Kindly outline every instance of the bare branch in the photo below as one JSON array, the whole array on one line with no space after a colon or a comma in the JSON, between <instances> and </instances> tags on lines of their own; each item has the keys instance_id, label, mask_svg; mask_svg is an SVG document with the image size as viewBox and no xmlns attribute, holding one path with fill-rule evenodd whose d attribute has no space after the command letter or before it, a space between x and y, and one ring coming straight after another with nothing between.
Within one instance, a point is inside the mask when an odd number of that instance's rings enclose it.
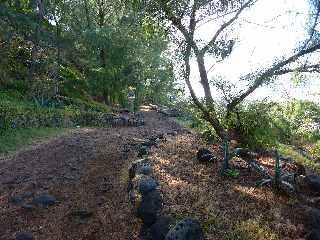
<instances>
[{"instance_id":1,"label":"bare branch","mask_svg":"<svg viewBox=\"0 0 320 240\"><path fill-rule=\"evenodd\" d=\"M255 0L249 0L244 4L242 6L237 12L231 19L221 25L220 27L209 42L206 46L201 49L201 54L203 55L209 50L210 46L214 45L214 44L221 33L237 19L243 10L250 6L254 1Z\"/></svg>"},{"instance_id":2,"label":"bare branch","mask_svg":"<svg viewBox=\"0 0 320 240\"><path fill-rule=\"evenodd\" d=\"M299 67L291 69L289 68L282 69L278 71L275 72L274 75L283 75L289 73L295 72L306 73L320 73L320 64L313 64L315 65L311 65Z\"/></svg>"},{"instance_id":3,"label":"bare branch","mask_svg":"<svg viewBox=\"0 0 320 240\"><path fill-rule=\"evenodd\" d=\"M307 47L310 42L312 39L314 35L316 26L319 18L320 10L320 3L318 3L316 15L312 26L311 28L311 32L309 37L307 41L305 42L304 47Z\"/></svg>"},{"instance_id":4,"label":"bare branch","mask_svg":"<svg viewBox=\"0 0 320 240\"><path fill-rule=\"evenodd\" d=\"M309 48L301 50L297 53L289 57L288 58L277 63L268 69L257 75L253 84L245 91L237 97L232 100L232 101L227 107L230 112L232 110L249 95L259 87L265 83L267 83L271 78L275 76L280 75L279 73L281 73L281 68L282 68L289 64L294 62L303 56L316 51L320 49L320 43L319 43ZM287 71L283 70L282 69L284 75L285 72Z\"/></svg>"},{"instance_id":5,"label":"bare branch","mask_svg":"<svg viewBox=\"0 0 320 240\"><path fill-rule=\"evenodd\" d=\"M202 20L198 20L197 23L200 23L197 27L197 29L208 23L212 21L215 21L219 19L227 16L231 14L235 13L239 11L239 9L234 9L236 10L233 10L229 12L223 14L216 17L211 18L206 20L206 21L201 23Z\"/></svg>"}]
</instances>

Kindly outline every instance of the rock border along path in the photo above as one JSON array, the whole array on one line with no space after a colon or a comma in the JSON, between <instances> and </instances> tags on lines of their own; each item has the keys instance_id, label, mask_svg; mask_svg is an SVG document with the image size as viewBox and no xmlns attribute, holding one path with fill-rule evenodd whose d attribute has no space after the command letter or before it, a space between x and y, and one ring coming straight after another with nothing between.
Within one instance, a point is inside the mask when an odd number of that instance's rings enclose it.
<instances>
[{"instance_id":1,"label":"rock border along path","mask_svg":"<svg viewBox=\"0 0 320 240\"><path fill-rule=\"evenodd\" d=\"M161 141L166 141L166 135L160 135L148 139L142 140L138 148L139 156L143 158L132 162L128 170L128 174L129 178L128 183L128 194L133 211L136 217L142 220L143 224L140 231L140 238L143 240L204 240L204 234L199 222L195 219L187 218L180 221L179 222L172 217L171 216L161 215L161 211L163 207L163 201L158 182L154 179L153 172L152 163L148 158L148 154L152 146L156 146Z\"/></svg>"},{"instance_id":2,"label":"rock border along path","mask_svg":"<svg viewBox=\"0 0 320 240\"><path fill-rule=\"evenodd\" d=\"M162 118L159 113L145 109L143 113L145 121L144 126L132 127L104 128L82 128L73 130L68 134L39 143L0 159L0 240L10 240L24 236L31 236L35 239L60 240L103 240L107 239L114 240L139 239L140 223L130 210L127 192L127 168L130 162L137 158L137 139L144 139L150 136L156 136L180 130L180 126L166 118ZM141 190L148 191L149 187L147 183ZM143 173L149 170L145 168Z\"/></svg>"}]
</instances>

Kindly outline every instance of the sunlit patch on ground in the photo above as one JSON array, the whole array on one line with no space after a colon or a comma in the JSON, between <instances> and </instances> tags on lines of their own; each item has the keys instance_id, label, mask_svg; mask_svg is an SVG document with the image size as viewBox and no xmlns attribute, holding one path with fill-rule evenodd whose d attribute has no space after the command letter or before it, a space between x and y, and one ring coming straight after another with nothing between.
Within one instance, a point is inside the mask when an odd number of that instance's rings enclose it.
<instances>
[{"instance_id":1,"label":"sunlit patch on ground","mask_svg":"<svg viewBox=\"0 0 320 240\"><path fill-rule=\"evenodd\" d=\"M239 178L223 178L218 175L219 163L201 164L196 160L196 153L199 148L204 147L202 141L190 133L173 137L152 151L150 158L153 159L155 174L161 185L161 189L164 195L164 212L174 216L179 219L188 216L196 218L200 220L206 233L207 239L250 240L256 240L299 239L304 235L304 228L302 224L294 215L295 213L294 206L289 205L290 199L285 196L277 195L272 189L267 187L261 188L256 187L256 182L264 177L245 168L246 164L241 164L240 173ZM274 160L270 159L263 159L262 163L269 168L273 169ZM208 147L215 153L219 160L223 157L216 146L215 146ZM240 159L233 160L238 163Z\"/></svg>"}]
</instances>

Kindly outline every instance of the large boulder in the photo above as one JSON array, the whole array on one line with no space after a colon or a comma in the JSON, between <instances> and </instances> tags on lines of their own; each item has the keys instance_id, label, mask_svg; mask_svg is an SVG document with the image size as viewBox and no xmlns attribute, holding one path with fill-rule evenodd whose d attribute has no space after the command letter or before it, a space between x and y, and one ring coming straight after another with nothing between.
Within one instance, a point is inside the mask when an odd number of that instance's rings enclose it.
<instances>
[{"instance_id":1,"label":"large boulder","mask_svg":"<svg viewBox=\"0 0 320 240\"><path fill-rule=\"evenodd\" d=\"M313 174L307 175L306 178L306 182L310 188L314 193L320 194L320 175L315 173Z\"/></svg>"},{"instance_id":2,"label":"large boulder","mask_svg":"<svg viewBox=\"0 0 320 240\"><path fill-rule=\"evenodd\" d=\"M320 240L320 229L312 229L312 231L305 236L305 239L308 240Z\"/></svg>"},{"instance_id":3,"label":"large boulder","mask_svg":"<svg viewBox=\"0 0 320 240\"><path fill-rule=\"evenodd\" d=\"M316 208L314 208L307 206L303 206L302 210L304 215L307 219L306 218L307 223L306 223L310 228L311 230L305 237L306 240L320 240L320 210Z\"/></svg>"},{"instance_id":4,"label":"large boulder","mask_svg":"<svg viewBox=\"0 0 320 240\"><path fill-rule=\"evenodd\" d=\"M147 175L139 174L141 175L136 175L129 183L128 191L135 191L142 195L154 190L156 190L159 184L158 183L158 182L151 177Z\"/></svg>"},{"instance_id":5,"label":"large boulder","mask_svg":"<svg viewBox=\"0 0 320 240\"><path fill-rule=\"evenodd\" d=\"M241 158L246 159L251 159L249 160L256 159L258 156L258 154L249 150L250 149L242 148L235 148L234 151L234 155Z\"/></svg>"},{"instance_id":6,"label":"large boulder","mask_svg":"<svg viewBox=\"0 0 320 240\"><path fill-rule=\"evenodd\" d=\"M33 233L27 232L20 232L22 233L17 233L15 237L16 240L33 240L34 238L32 234Z\"/></svg>"},{"instance_id":7,"label":"large boulder","mask_svg":"<svg viewBox=\"0 0 320 240\"><path fill-rule=\"evenodd\" d=\"M155 223L156 220L162 208L163 204L163 202L162 197L160 193L157 189L142 195L141 201L138 205L137 208L137 217L141 219L145 225L149 227L150 226Z\"/></svg>"},{"instance_id":8,"label":"large boulder","mask_svg":"<svg viewBox=\"0 0 320 240\"><path fill-rule=\"evenodd\" d=\"M320 195L320 175L316 173L313 172L305 175L301 175L295 176L295 182L297 191L302 192L308 193L314 195Z\"/></svg>"},{"instance_id":9,"label":"large boulder","mask_svg":"<svg viewBox=\"0 0 320 240\"><path fill-rule=\"evenodd\" d=\"M315 208L310 208L308 212L308 216L310 217L310 225L314 228L318 228L320 231L320 210Z\"/></svg>"},{"instance_id":10,"label":"large boulder","mask_svg":"<svg viewBox=\"0 0 320 240\"><path fill-rule=\"evenodd\" d=\"M167 234L170 230L175 224L175 220L173 217L169 216L159 216L154 224L152 225L150 229L151 235L152 240L164 240Z\"/></svg>"},{"instance_id":11,"label":"large boulder","mask_svg":"<svg viewBox=\"0 0 320 240\"><path fill-rule=\"evenodd\" d=\"M57 201L55 197L51 195L47 194L43 194L38 196L33 199L32 203L36 205L41 205L45 207L51 206L57 203Z\"/></svg>"},{"instance_id":12,"label":"large boulder","mask_svg":"<svg viewBox=\"0 0 320 240\"><path fill-rule=\"evenodd\" d=\"M149 192L156 190L159 184L152 178L147 176L147 177L142 178L139 180L138 187L139 192L143 195L148 193Z\"/></svg>"},{"instance_id":13,"label":"large boulder","mask_svg":"<svg viewBox=\"0 0 320 240\"><path fill-rule=\"evenodd\" d=\"M200 148L202 149L199 149L197 153L197 157L198 161L203 163L208 162L212 162L216 159L215 158L213 154L210 150L204 148Z\"/></svg>"},{"instance_id":14,"label":"large boulder","mask_svg":"<svg viewBox=\"0 0 320 240\"><path fill-rule=\"evenodd\" d=\"M178 223L170 230L166 236L165 240L204 240L204 234L199 222L198 221L193 219L188 218L183 220Z\"/></svg>"}]
</instances>

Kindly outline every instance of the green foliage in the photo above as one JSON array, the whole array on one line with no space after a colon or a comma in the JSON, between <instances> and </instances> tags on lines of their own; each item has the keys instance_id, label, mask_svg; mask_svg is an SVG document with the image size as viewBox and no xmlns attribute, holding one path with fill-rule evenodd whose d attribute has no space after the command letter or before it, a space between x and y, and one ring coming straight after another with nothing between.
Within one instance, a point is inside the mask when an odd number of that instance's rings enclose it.
<instances>
[{"instance_id":1,"label":"green foliage","mask_svg":"<svg viewBox=\"0 0 320 240\"><path fill-rule=\"evenodd\" d=\"M239 105L236 111L225 120L225 114L222 110L218 109L218 113L220 117L220 121L229 129L231 139L237 140L240 146L252 149L266 149L276 147L281 143L286 144L301 145L311 145L313 147L312 154L316 155L319 150L317 150L317 142L320 138L319 124L320 114L320 107L313 102L292 100L292 101L280 103L263 101L257 101ZM207 139L215 137L215 132L211 126L203 120L201 114L197 109L187 102L184 106L182 103L181 108L184 113L178 120L185 125L192 128L201 133Z\"/></svg>"},{"instance_id":2,"label":"green foliage","mask_svg":"<svg viewBox=\"0 0 320 240\"><path fill-rule=\"evenodd\" d=\"M267 148L272 147L276 145L278 140L278 133L274 127L272 115L269 109L273 107L273 103L261 102L256 102L245 105L240 105L236 113L235 112L229 120L229 129L233 130L241 146L253 149L262 148Z\"/></svg>"},{"instance_id":3,"label":"green foliage","mask_svg":"<svg viewBox=\"0 0 320 240\"><path fill-rule=\"evenodd\" d=\"M106 126L110 125L110 120L111 114L107 113L106 108L98 104L90 104L76 100L69 99L69 105L63 105L63 108L45 107L26 100L19 94L0 93L0 129L11 129L35 127L74 127L79 125L82 126Z\"/></svg>"},{"instance_id":4,"label":"green foliage","mask_svg":"<svg viewBox=\"0 0 320 240\"><path fill-rule=\"evenodd\" d=\"M292 100L292 101L282 103L268 102L257 102L240 105L237 112L229 120L230 125L229 128L234 130L238 137L242 146L254 149L259 148L270 148L275 146L279 143L294 144L317 141L320 137L319 132L316 127L318 123L320 115L320 107L313 102Z\"/></svg>"},{"instance_id":5,"label":"green foliage","mask_svg":"<svg viewBox=\"0 0 320 240\"><path fill-rule=\"evenodd\" d=\"M318 140L319 141L315 142L311 149L311 154L316 158L320 159L320 141Z\"/></svg>"},{"instance_id":6,"label":"green foliage","mask_svg":"<svg viewBox=\"0 0 320 240\"><path fill-rule=\"evenodd\" d=\"M273 105L275 106L271 109L276 127L282 131L281 140L283 142L290 142L292 143L297 142L312 141L316 140L320 138L319 131L314 127L319 123L320 115L320 107L315 103L308 101L293 100L282 104Z\"/></svg>"},{"instance_id":7,"label":"green foliage","mask_svg":"<svg viewBox=\"0 0 320 240\"><path fill-rule=\"evenodd\" d=\"M229 177L236 178L238 177L240 173L239 170L235 169L228 169L226 170L224 175Z\"/></svg>"},{"instance_id":8,"label":"green foliage","mask_svg":"<svg viewBox=\"0 0 320 240\"><path fill-rule=\"evenodd\" d=\"M87 2L49 0L44 4L44 17L39 23L37 1L11 1L0 2L0 85L2 89L18 91L28 96L44 106L55 106L60 104L55 102L54 97L58 94L68 98L78 99L91 105L96 103L93 99L105 102L105 104L128 107L128 89L134 89L136 97L133 108L137 110L145 99L152 96L154 102L165 102L169 94L173 91L172 84L175 80L171 60L163 52L168 48L168 41L163 27L159 25L149 16L137 14L133 8L123 8L123 1L85 1ZM31 53L33 48L37 50L37 58L32 66L35 66L34 74L30 76ZM41 27L41 31L36 30Z\"/></svg>"},{"instance_id":9,"label":"green foliage","mask_svg":"<svg viewBox=\"0 0 320 240\"><path fill-rule=\"evenodd\" d=\"M300 153L290 146L282 144L280 144L278 148L280 153L285 156L292 158L295 161L301 164L309 167L320 173L320 164L316 162L311 160L300 154Z\"/></svg>"},{"instance_id":10,"label":"green foliage","mask_svg":"<svg viewBox=\"0 0 320 240\"><path fill-rule=\"evenodd\" d=\"M55 136L65 131L65 129L57 128L26 128L22 129L14 129L4 130L0 129L0 153L5 153L13 151L21 147L32 143L33 141L49 137L50 136Z\"/></svg>"},{"instance_id":11,"label":"green foliage","mask_svg":"<svg viewBox=\"0 0 320 240\"><path fill-rule=\"evenodd\" d=\"M202 137L210 142L213 142L217 135L216 135L215 131L210 124L209 124L203 120L201 113L194 105L189 102L191 101L181 101L176 105L178 105L180 110L182 114L178 117L177 118L178 122L185 126L189 128L195 129L196 132L200 133Z\"/></svg>"},{"instance_id":12,"label":"green foliage","mask_svg":"<svg viewBox=\"0 0 320 240\"><path fill-rule=\"evenodd\" d=\"M82 78L78 72L70 67L64 66L60 66L59 71L60 91L60 92L63 96L72 97L81 97L87 93L88 87L87 82Z\"/></svg>"}]
</instances>

